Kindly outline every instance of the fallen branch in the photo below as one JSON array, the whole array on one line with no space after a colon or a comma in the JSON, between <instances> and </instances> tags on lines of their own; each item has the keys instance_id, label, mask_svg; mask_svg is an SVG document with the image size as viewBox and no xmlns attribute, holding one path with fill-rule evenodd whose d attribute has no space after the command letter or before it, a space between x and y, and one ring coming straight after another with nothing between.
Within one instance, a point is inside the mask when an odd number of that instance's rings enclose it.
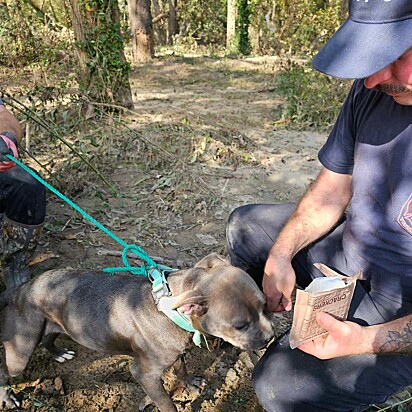
<instances>
[{"instance_id":1,"label":"fallen branch","mask_svg":"<svg viewBox=\"0 0 412 412\"><path fill-rule=\"evenodd\" d=\"M152 19L152 24L154 24L163 19L167 17L169 17L169 13L167 12L163 12L165 13L162 13L156 16Z\"/></svg>"}]
</instances>

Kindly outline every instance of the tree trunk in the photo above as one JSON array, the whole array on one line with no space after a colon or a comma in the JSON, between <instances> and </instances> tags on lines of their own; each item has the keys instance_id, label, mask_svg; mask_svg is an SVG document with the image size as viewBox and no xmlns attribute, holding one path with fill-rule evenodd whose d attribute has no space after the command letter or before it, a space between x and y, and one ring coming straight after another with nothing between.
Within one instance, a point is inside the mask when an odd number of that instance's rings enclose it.
<instances>
[{"instance_id":1,"label":"tree trunk","mask_svg":"<svg viewBox=\"0 0 412 412\"><path fill-rule=\"evenodd\" d=\"M151 9L151 0L129 0L128 3L130 25L132 36L134 62L142 62L149 61L154 55L153 33L153 29Z\"/></svg>"},{"instance_id":2,"label":"tree trunk","mask_svg":"<svg viewBox=\"0 0 412 412\"><path fill-rule=\"evenodd\" d=\"M227 18L226 41L226 48L229 52L233 50L234 46L236 30L237 5L237 0L227 0Z\"/></svg>"},{"instance_id":3,"label":"tree trunk","mask_svg":"<svg viewBox=\"0 0 412 412\"><path fill-rule=\"evenodd\" d=\"M227 26L226 49L230 52L232 51L237 53L248 54L250 50L249 36L248 32L249 28L249 15L248 0L227 0Z\"/></svg>"},{"instance_id":4,"label":"tree trunk","mask_svg":"<svg viewBox=\"0 0 412 412\"><path fill-rule=\"evenodd\" d=\"M79 65L78 80L80 88L90 99L100 102L117 104L129 108L133 107L129 78L130 66L127 62L124 54L123 41L120 31L120 15L117 0L103 0L92 2L70 0L72 24L77 42L77 53Z\"/></svg>"},{"instance_id":5,"label":"tree trunk","mask_svg":"<svg viewBox=\"0 0 412 412\"><path fill-rule=\"evenodd\" d=\"M153 24L154 36L158 45L165 45L166 43L166 33L163 23L162 25L162 21L164 17L168 17L168 13L162 13L161 10L158 0L152 0L153 7L154 13L154 17L152 20Z\"/></svg>"},{"instance_id":6,"label":"tree trunk","mask_svg":"<svg viewBox=\"0 0 412 412\"><path fill-rule=\"evenodd\" d=\"M168 30L168 42L169 46L173 46L173 37L177 32L176 10L177 4L177 0L169 0L169 9Z\"/></svg>"}]
</instances>

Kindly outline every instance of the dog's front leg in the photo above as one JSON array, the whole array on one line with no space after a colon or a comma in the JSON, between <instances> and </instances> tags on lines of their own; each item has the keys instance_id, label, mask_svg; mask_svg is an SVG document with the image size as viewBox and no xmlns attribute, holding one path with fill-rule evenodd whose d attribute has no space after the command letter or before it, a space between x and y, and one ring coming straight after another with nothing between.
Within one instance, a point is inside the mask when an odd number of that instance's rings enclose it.
<instances>
[{"instance_id":1,"label":"dog's front leg","mask_svg":"<svg viewBox=\"0 0 412 412\"><path fill-rule=\"evenodd\" d=\"M163 386L162 379L164 368L162 365L155 365L146 363L142 366L140 359L134 357L134 360L130 367L130 370L134 378L142 387L151 400L158 408L162 412L178 412L170 397Z\"/></svg>"},{"instance_id":2,"label":"dog's front leg","mask_svg":"<svg viewBox=\"0 0 412 412\"><path fill-rule=\"evenodd\" d=\"M198 395L200 394L202 390L206 385L206 381L202 377L193 375L189 375L187 371L186 366L184 359L184 355L181 355L180 357L173 365L174 370L178 380L177 384L172 388L171 394L173 394L178 390L183 387L188 389Z\"/></svg>"},{"instance_id":3,"label":"dog's front leg","mask_svg":"<svg viewBox=\"0 0 412 412\"><path fill-rule=\"evenodd\" d=\"M8 374L5 367L2 363L0 366L0 409L14 409L19 407L20 403L11 391L8 385Z\"/></svg>"}]
</instances>

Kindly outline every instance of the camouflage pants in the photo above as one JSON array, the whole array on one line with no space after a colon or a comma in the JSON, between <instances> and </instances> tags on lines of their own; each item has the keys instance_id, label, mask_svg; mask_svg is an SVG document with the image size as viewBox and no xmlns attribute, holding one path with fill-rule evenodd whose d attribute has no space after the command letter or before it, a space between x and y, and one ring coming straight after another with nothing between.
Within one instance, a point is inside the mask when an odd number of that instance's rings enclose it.
<instances>
[{"instance_id":1,"label":"camouflage pants","mask_svg":"<svg viewBox=\"0 0 412 412\"><path fill-rule=\"evenodd\" d=\"M45 217L46 203L46 188L18 165L10 170L0 173L0 226L1 230L0 245L0 263L2 268L4 281L7 289L13 288L23 283L29 279L29 263L36 248Z\"/></svg>"}]
</instances>

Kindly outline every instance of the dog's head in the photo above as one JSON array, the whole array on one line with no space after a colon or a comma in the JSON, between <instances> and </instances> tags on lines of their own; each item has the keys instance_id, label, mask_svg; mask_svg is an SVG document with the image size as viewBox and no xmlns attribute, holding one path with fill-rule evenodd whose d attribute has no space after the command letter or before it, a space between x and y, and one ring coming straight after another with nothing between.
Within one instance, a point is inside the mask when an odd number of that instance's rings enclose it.
<instances>
[{"instance_id":1,"label":"dog's head","mask_svg":"<svg viewBox=\"0 0 412 412\"><path fill-rule=\"evenodd\" d=\"M194 327L202 333L222 338L237 347L244 349L260 349L266 346L274 335L274 328L271 315L267 308L266 299L252 278L244 271L230 264L229 260L217 254L211 254L197 263L195 267L186 271L186 279L192 279L192 289L182 294L176 307L183 313L190 318Z\"/></svg>"}]
</instances>

